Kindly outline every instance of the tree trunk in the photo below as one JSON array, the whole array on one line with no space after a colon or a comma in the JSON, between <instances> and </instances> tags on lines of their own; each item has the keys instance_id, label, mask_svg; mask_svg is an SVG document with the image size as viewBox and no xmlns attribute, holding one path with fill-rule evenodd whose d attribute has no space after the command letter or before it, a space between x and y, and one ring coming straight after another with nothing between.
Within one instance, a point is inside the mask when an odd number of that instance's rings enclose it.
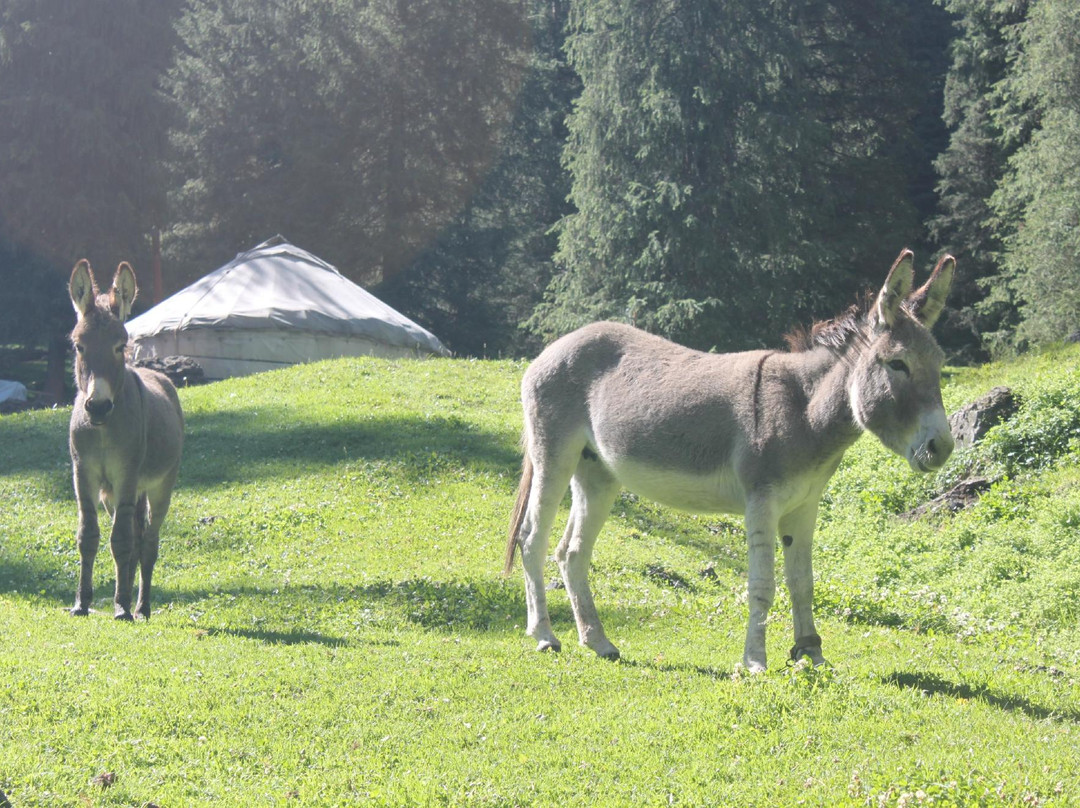
<instances>
[{"instance_id":1,"label":"tree trunk","mask_svg":"<svg viewBox=\"0 0 1080 808\"><path fill-rule=\"evenodd\" d=\"M153 231L152 242L152 294L151 299L152 305L157 305L163 298L163 281L161 261L161 232L156 226Z\"/></svg>"},{"instance_id":2,"label":"tree trunk","mask_svg":"<svg viewBox=\"0 0 1080 808\"><path fill-rule=\"evenodd\" d=\"M69 342L66 334L54 334L49 341L47 356L46 376L42 390L43 395L54 403L63 405L69 403L66 387L67 372L66 363Z\"/></svg>"},{"instance_id":3,"label":"tree trunk","mask_svg":"<svg viewBox=\"0 0 1080 808\"><path fill-rule=\"evenodd\" d=\"M406 252L405 238L408 231L406 222L408 215L406 160L406 79L404 72L407 66L404 54L398 54L398 67L387 89L387 118L388 134L383 196L384 218L378 283L386 281L402 269ZM408 0L397 0L395 7L395 24L404 39L408 29Z\"/></svg>"}]
</instances>

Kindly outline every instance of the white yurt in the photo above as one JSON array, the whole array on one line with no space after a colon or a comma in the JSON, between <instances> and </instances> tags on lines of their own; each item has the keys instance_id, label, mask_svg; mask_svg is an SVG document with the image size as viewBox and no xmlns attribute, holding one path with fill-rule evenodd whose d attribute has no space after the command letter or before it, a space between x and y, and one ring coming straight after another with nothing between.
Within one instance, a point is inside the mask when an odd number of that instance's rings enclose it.
<instances>
[{"instance_id":1,"label":"white yurt","mask_svg":"<svg viewBox=\"0 0 1080 808\"><path fill-rule=\"evenodd\" d=\"M168 356L188 356L202 366L207 379L223 379L325 358L365 355L393 358L450 355L448 349L432 334L343 276L335 267L278 236L251 249L127 323L135 361Z\"/></svg>"}]
</instances>

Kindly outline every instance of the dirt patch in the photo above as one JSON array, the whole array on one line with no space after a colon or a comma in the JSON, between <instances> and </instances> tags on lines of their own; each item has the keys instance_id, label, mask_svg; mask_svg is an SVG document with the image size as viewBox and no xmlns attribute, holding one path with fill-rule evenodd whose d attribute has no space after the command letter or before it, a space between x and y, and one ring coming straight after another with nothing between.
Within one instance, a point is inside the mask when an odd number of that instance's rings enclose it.
<instances>
[{"instance_id":1,"label":"dirt patch","mask_svg":"<svg viewBox=\"0 0 1080 808\"><path fill-rule=\"evenodd\" d=\"M960 482L947 491L935 497L931 500L901 515L902 519L913 520L930 513L935 513L945 510L954 513L972 506L977 502L982 493L990 488L994 481L985 477L971 477Z\"/></svg>"}]
</instances>

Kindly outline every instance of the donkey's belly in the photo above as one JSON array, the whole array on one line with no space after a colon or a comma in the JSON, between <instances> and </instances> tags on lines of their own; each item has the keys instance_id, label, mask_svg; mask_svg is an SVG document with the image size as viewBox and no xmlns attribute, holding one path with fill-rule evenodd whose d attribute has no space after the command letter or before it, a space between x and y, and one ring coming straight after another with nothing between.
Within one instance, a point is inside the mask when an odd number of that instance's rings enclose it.
<instances>
[{"instance_id":1,"label":"donkey's belly","mask_svg":"<svg viewBox=\"0 0 1080 808\"><path fill-rule=\"evenodd\" d=\"M721 512L742 514L745 509L745 495L733 472L720 472L709 474L699 474L654 467L630 460L623 460L615 464L608 464L622 485L634 493L665 505L689 512Z\"/></svg>"}]
</instances>

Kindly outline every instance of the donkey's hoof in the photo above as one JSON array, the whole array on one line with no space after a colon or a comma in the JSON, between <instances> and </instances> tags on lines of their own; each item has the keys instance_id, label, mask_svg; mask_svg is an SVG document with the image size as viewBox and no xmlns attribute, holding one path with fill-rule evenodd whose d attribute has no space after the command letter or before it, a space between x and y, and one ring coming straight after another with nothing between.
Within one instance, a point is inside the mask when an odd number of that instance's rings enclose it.
<instances>
[{"instance_id":1,"label":"donkey's hoof","mask_svg":"<svg viewBox=\"0 0 1080 808\"><path fill-rule=\"evenodd\" d=\"M789 656L789 663L796 663L807 656L814 667L820 667L826 663L821 651L822 639L816 634L812 634L801 638L797 638L794 646L790 649Z\"/></svg>"},{"instance_id":2,"label":"donkey's hoof","mask_svg":"<svg viewBox=\"0 0 1080 808\"><path fill-rule=\"evenodd\" d=\"M557 653L561 651L561 642L556 639L552 639L550 640L543 640L538 643L536 650L539 652L544 652L551 651Z\"/></svg>"},{"instance_id":3,"label":"donkey's hoof","mask_svg":"<svg viewBox=\"0 0 1080 808\"><path fill-rule=\"evenodd\" d=\"M89 608L81 606L75 606L69 612L71 616L78 617L85 617L89 615Z\"/></svg>"},{"instance_id":4,"label":"donkey's hoof","mask_svg":"<svg viewBox=\"0 0 1080 808\"><path fill-rule=\"evenodd\" d=\"M114 619L118 621L122 621L133 622L134 618L132 614L128 611L124 610L118 610L114 615Z\"/></svg>"},{"instance_id":5,"label":"donkey's hoof","mask_svg":"<svg viewBox=\"0 0 1080 808\"><path fill-rule=\"evenodd\" d=\"M612 644L606 637L597 638L593 637L591 642L587 640L583 639L581 644L592 649L600 658L614 661L620 659L620 653L617 647Z\"/></svg>"},{"instance_id":6,"label":"donkey's hoof","mask_svg":"<svg viewBox=\"0 0 1080 808\"><path fill-rule=\"evenodd\" d=\"M767 666L764 660L753 660L745 659L743 665L746 672L752 675L764 674L767 670Z\"/></svg>"}]
</instances>

